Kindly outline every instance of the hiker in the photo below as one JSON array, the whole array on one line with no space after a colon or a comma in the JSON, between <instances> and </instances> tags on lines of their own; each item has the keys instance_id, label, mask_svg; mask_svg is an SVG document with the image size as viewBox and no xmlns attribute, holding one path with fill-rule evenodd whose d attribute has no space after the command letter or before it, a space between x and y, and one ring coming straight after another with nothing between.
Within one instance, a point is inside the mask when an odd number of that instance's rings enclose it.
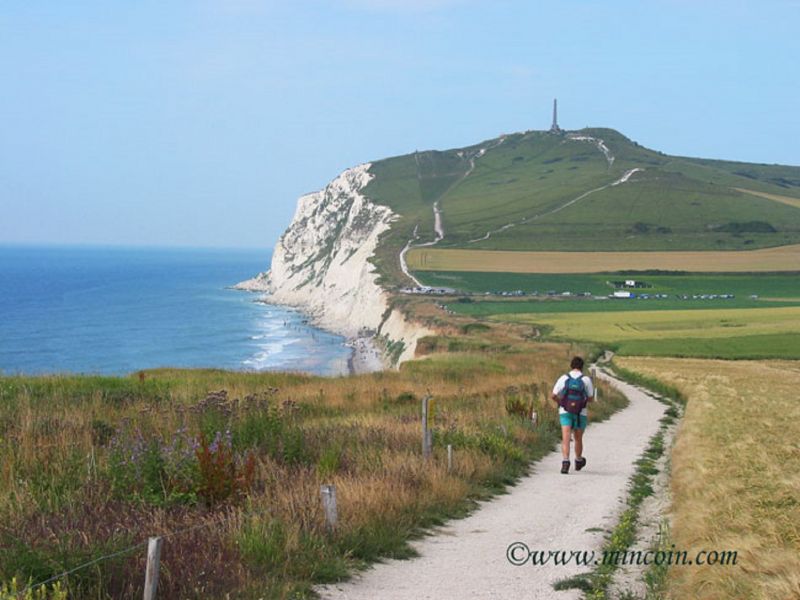
<instances>
[{"instance_id":1,"label":"hiker","mask_svg":"<svg viewBox=\"0 0 800 600\"><path fill-rule=\"evenodd\" d=\"M586 466L586 459L582 456L583 448L583 434L588 422L587 404L594 400L594 390L591 378L583 374L584 360L576 355L571 361L571 371L558 379L553 389L552 398L559 406L559 414L562 431L562 461L561 474L568 474L570 466L570 437L574 433L575 445L575 470L579 471Z\"/></svg>"}]
</instances>

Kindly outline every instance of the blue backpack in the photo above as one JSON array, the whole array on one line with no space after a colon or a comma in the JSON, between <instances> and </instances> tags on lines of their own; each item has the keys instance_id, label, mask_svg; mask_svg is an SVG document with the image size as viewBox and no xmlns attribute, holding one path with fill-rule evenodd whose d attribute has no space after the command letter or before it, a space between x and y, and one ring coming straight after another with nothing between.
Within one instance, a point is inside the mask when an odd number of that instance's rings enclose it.
<instances>
[{"instance_id":1,"label":"blue backpack","mask_svg":"<svg viewBox=\"0 0 800 600\"><path fill-rule=\"evenodd\" d=\"M589 397L586 390L582 375L577 378L573 378L570 374L566 374L567 379L559 396L559 405L571 414L580 415L581 411L587 406Z\"/></svg>"}]
</instances>

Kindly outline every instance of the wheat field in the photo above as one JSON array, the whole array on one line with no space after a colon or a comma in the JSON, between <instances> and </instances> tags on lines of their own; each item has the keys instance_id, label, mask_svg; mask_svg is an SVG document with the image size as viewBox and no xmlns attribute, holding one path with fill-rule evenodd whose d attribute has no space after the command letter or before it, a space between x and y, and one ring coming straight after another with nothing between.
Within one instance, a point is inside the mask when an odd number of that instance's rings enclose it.
<instances>
[{"instance_id":1,"label":"wheat field","mask_svg":"<svg viewBox=\"0 0 800 600\"><path fill-rule=\"evenodd\" d=\"M461 271L527 273L589 273L656 270L698 272L763 272L796 271L800 269L800 245L789 245L770 248L746 251L703 251L617 252L497 251L453 249L413 249L407 253L407 262L409 269L417 271Z\"/></svg>"},{"instance_id":2,"label":"wheat field","mask_svg":"<svg viewBox=\"0 0 800 600\"><path fill-rule=\"evenodd\" d=\"M729 361L686 359L616 358L621 366L678 387L688 399L685 415L677 436L671 460L672 541L679 550L697 551L702 550L736 550L738 563L734 566L675 566L668 573L668 597L674 599L779 599L800 598L800 484L798 438L800 434L800 404L797 400L797 391L800 386L800 361Z\"/></svg>"}]
</instances>

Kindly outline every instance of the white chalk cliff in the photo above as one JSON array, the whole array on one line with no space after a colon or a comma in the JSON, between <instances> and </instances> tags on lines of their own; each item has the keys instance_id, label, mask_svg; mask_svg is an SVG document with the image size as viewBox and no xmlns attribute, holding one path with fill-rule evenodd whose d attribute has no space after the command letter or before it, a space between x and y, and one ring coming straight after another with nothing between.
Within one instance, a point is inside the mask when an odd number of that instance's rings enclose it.
<instances>
[{"instance_id":1,"label":"white chalk cliff","mask_svg":"<svg viewBox=\"0 0 800 600\"><path fill-rule=\"evenodd\" d=\"M368 335L380 336L396 348L403 344L398 363L413 357L418 339L433 332L410 322L396 309L389 311L389 295L378 285L374 266L368 260L375 252L380 234L387 230L396 216L388 207L374 204L361 193L373 176L369 171L371 165L367 163L345 171L320 191L305 195L300 198L292 221L275 246L269 271L237 285L239 289L267 292L269 302L297 307L310 315L315 325L351 338Z\"/></svg>"}]
</instances>

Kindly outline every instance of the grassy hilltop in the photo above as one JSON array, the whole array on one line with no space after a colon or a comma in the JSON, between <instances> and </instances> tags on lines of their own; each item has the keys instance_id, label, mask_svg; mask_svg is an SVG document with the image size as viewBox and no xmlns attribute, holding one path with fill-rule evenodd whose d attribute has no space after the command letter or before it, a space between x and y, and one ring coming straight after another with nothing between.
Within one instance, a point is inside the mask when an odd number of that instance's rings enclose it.
<instances>
[{"instance_id":1,"label":"grassy hilltop","mask_svg":"<svg viewBox=\"0 0 800 600\"><path fill-rule=\"evenodd\" d=\"M397 275L396 257L417 226L420 243L434 240L433 202L438 202L446 235L436 248L465 248L479 250L721 250L761 248L800 242L800 167L754 164L671 156L643 147L613 129L591 128L559 135L536 131L508 135L460 149L420 152L373 162L374 179L364 191L368 197L402 215L382 241L378 261L384 275ZM639 169L626 182L612 185L632 169ZM593 140L574 140L574 136L602 140L607 154ZM495 231L513 222L513 227ZM488 239L477 240L492 231Z\"/></svg>"}]
</instances>

